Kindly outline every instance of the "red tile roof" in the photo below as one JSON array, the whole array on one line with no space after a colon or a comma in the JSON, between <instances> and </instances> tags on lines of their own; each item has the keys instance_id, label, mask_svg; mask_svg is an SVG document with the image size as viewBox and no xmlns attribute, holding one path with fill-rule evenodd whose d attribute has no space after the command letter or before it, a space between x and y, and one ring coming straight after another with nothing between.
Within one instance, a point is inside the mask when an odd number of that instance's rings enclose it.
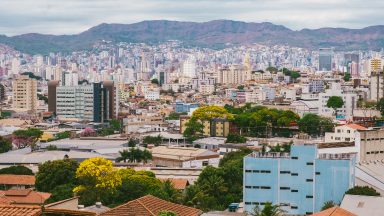
<instances>
[{"instance_id":1,"label":"red tile roof","mask_svg":"<svg viewBox=\"0 0 384 216\"><path fill-rule=\"evenodd\" d=\"M168 178L170 179L159 179L163 182L168 181L166 180L170 180L172 183L175 189L182 190L184 190L189 184L188 180L186 179Z\"/></svg>"},{"instance_id":2,"label":"red tile roof","mask_svg":"<svg viewBox=\"0 0 384 216\"><path fill-rule=\"evenodd\" d=\"M0 174L0 184L13 185L35 185L35 177L30 175L18 175L4 174Z\"/></svg>"},{"instance_id":3,"label":"red tile roof","mask_svg":"<svg viewBox=\"0 0 384 216\"><path fill-rule=\"evenodd\" d=\"M41 208L38 206L28 206L10 205L0 205L0 215L3 216L40 216L41 214Z\"/></svg>"},{"instance_id":4,"label":"red tile roof","mask_svg":"<svg viewBox=\"0 0 384 216\"><path fill-rule=\"evenodd\" d=\"M175 212L179 216L197 216L202 214L201 210L190 207L172 203L158 198L151 195L146 196L142 197L119 206L104 213L100 214L100 216L157 216L159 212L164 211L171 211Z\"/></svg>"},{"instance_id":5,"label":"red tile roof","mask_svg":"<svg viewBox=\"0 0 384 216\"><path fill-rule=\"evenodd\" d=\"M357 124L347 124L346 126L356 130L366 130L368 129L364 127Z\"/></svg>"},{"instance_id":6,"label":"red tile roof","mask_svg":"<svg viewBox=\"0 0 384 216\"><path fill-rule=\"evenodd\" d=\"M19 190L14 190L0 191L0 197L5 198L11 201L12 203L17 204L43 204L51 195L50 193L38 192L34 191L30 189L17 189Z\"/></svg>"},{"instance_id":7,"label":"red tile roof","mask_svg":"<svg viewBox=\"0 0 384 216\"><path fill-rule=\"evenodd\" d=\"M337 206L336 207L330 208L325 210L311 215L312 216L358 216L354 214Z\"/></svg>"}]
</instances>

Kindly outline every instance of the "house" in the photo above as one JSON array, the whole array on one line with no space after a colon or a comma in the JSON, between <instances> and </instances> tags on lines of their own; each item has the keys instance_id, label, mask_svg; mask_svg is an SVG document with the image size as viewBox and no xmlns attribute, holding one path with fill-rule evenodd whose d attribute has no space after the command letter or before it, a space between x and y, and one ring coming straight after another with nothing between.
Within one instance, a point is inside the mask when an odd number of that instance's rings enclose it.
<instances>
[{"instance_id":1,"label":"house","mask_svg":"<svg viewBox=\"0 0 384 216\"><path fill-rule=\"evenodd\" d=\"M313 216L357 216L357 215L350 212L344 209L337 206L336 206L317 213L310 215Z\"/></svg>"},{"instance_id":2,"label":"house","mask_svg":"<svg viewBox=\"0 0 384 216\"><path fill-rule=\"evenodd\" d=\"M356 124L345 124L347 125L337 126L335 127L335 131L333 132L329 132L325 133L325 141L326 143L335 142L354 142L356 137L356 132L359 131L363 131L368 129L364 127Z\"/></svg>"},{"instance_id":3,"label":"house","mask_svg":"<svg viewBox=\"0 0 384 216\"><path fill-rule=\"evenodd\" d=\"M4 174L0 174L0 185L2 185L4 189L8 190L9 189L24 189L33 188L35 184L35 176L27 175L20 175Z\"/></svg>"},{"instance_id":4,"label":"house","mask_svg":"<svg viewBox=\"0 0 384 216\"><path fill-rule=\"evenodd\" d=\"M34 191L30 189L16 189L18 190L10 189L12 190L0 191L0 197L7 199L11 204L24 205L39 205L44 204L44 203L51 195L52 194L48 193Z\"/></svg>"},{"instance_id":5,"label":"house","mask_svg":"<svg viewBox=\"0 0 384 216\"><path fill-rule=\"evenodd\" d=\"M103 213L99 216L131 216L135 215L136 216L156 216L162 211L171 211L175 212L179 216L197 216L203 213L201 210L194 208L182 205L172 203L158 198L151 195L147 195L119 206Z\"/></svg>"},{"instance_id":6,"label":"house","mask_svg":"<svg viewBox=\"0 0 384 216\"><path fill-rule=\"evenodd\" d=\"M210 165L217 167L220 160L220 156L218 153L203 149L184 147L170 146L172 147L164 146L158 146L151 149L152 155L152 164L157 167L173 167L190 168L195 167L193 168L198 168Z\"/></svg>"},{"instance_id":7,"label":"house","mask_svg":"<svg viewBox=\"0 0 384 216\"><path fill-rule=\"evenodd\" d=\"M43 208L43 207L35 205L36 206L16 205L4 205L0 204L0 215L5 216L54 216L58 215L75 216L96 216L96 213L79 210L56 209Z\"/></svg>"},{"instance_id":8,"label":"house","mask_svg":"<svg viewBox=\"0 0 384 216\"><path fill-rule=\"evenodd\" d=\"M340 207L354 213L354 215L378 216L382 216L384 211L384 197L369 196L355 195L350 195L346 194L343 199L341 203Z\"/></svg>"}]
</instances>

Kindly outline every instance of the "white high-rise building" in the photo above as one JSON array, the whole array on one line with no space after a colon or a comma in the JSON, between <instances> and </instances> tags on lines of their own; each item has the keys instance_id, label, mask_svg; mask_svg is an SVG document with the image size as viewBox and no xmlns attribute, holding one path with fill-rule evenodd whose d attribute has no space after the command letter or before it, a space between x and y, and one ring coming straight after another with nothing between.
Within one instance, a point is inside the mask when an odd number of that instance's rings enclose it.
<instances>
[{"instance_id":1,"label":"white high-rise building","mask_svg":"<svg viewBox=\"0 0 384 216\"><path fill-rule=\"evenodd\" d=\"M94 120L94 89L92 85L88 85L86 86L63 86L57 87L56 92L56 111L59 118L75 118L92 121Z\"/></svg>"},{"instance_id":2,"label":"white high-rise building","mask_svg":"<svg viewBox=\"0 0 384 216\"><path fill-rule=\"evenodd\" d=\"M339 83L331 83L331 88L322 93L319 93L319 101L321 105L320 104L319 110L319 114L324 116L331 117L334 115L334 111L332 108L328 108L327 105L328 99L332 96L340 96L343 100L344 104L343 107L337 110L337 115L340 116L344 116L346 120L351 120L353 117L353 112L356 107L357 107L357 103L358 97L356 93L348 91L343 91L341 88L341 84Z\"/></svg>"},{"instance_id":3,"label":"white high-rise building","mask_svg":"<svg viewBox=\"0 0 384 216\"><path fill-rule=\"evenodd\" d=\"M190 59L187 60L183 62L183 75L187 77L193 78L196 77L196 64L195 60L194 60L190 58Z\"/></svg>"},{"instance_id":4,"label":"white high-rise building","mask_svg":"<svg viewBox=\"0 0 384 216\"><path fill-rule=\"evenodd\" d=\"M11 74L8 75L15 75L19 74L20 70L20 61L19 59L15 57L15 58L12 59L12 63Z\"/></svg>"}]
</instances>

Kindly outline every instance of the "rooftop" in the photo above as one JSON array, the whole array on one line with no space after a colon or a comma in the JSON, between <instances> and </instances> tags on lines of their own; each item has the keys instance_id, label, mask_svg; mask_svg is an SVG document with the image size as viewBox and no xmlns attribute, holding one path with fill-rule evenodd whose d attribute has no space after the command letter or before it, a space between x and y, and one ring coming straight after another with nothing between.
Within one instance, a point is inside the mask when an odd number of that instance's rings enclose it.
<instances>
[{"instance_id":1,"label":"rooftop","mask_svg":"<svg viewBox=\"0 0 384 216\"><path fill-rule=\"evenodd\" d=\"M325 210L311 215L312 216L358 216L344 209L337 206L336 207L330 208Z\"/></svg>"},{"instance_id":2,"label":"rooftop","mask_svg":"<svg viewBox=\"0 0 384 216\"><path fill-rule=\"evenodd\" d=\"M186 206L172 203L158 198L151 195L147 195L119 206L99 215L102 216L129 216L133 215L138 216L157 216L159 212L164 211L171 211L175 212L179 216L195 216L203 214L201 210Z\"/></svg>"},{"instance_id":3,"label":"rooftop","mask_svg":"<svg viewBox=\"0 0 384 216\"><path fill-rule=\"evenodd\" d=\"M35 185L35 176L29 175L18 175L4 174L0 174L0 185Z\"/></svg>"},{"instance_id":4,"label":"rooftop","mask_svg":"<svg viewBox=\"0 0 384 216\"><path fill-rule=\"evenodd\" d=\"M40 216L42 211L41 212L41 208L38 206L33 206L7 205L0 205L0 215L5 216Z\"/></svg>"},{"instance_id":5,"label":"rooftop","mask_svg":"<svg viewBox=\"0 0 384 216\"><path fill-rule=\"evenodd\" d=\"M345 209L357 215L376 216L382 216L384 211L384 197L368 196L354 195L350 195L346 194L343 199L341 204L341 208Z\"/></svg>"}]
</instances>

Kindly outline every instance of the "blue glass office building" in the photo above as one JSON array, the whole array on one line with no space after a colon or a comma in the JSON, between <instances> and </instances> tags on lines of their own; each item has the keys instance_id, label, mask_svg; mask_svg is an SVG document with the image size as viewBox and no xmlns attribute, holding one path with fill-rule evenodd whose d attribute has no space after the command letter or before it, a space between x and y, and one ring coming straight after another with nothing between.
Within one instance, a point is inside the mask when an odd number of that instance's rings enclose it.
<instances>
[{"instance_id":1,"label":"blue glass office building","mask_svg":"<svg viewBox=\"0 0 384 216\"><path fill-rule=\"evenodd\" d=\"M257 205L262 209L265 203L269 202L280 205L282 209L286 210L288 214L309 214L320 211L325 202L330 201L337 203L341 203L343 196L348 189L354 186L354 172L355 156L347 154L317 154L317 147L314 145L296 145L291 148L291 153L259 153L255 152L245 157L244 160L243 198L245 211L252 212L253 208Z\"/></svg>"}]
</instances>

